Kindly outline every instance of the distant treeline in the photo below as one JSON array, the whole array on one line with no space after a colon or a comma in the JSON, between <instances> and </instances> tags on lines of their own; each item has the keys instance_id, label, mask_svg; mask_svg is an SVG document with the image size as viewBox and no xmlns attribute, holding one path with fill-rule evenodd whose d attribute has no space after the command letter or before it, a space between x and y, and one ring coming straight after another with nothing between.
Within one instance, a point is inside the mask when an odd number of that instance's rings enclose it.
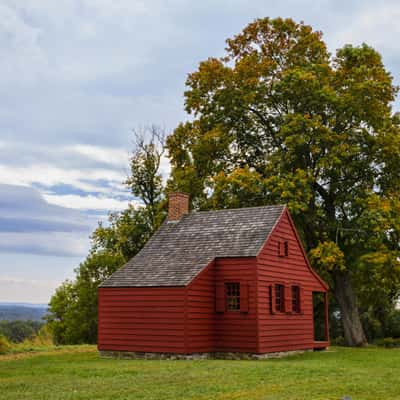
<instances>
[{"instance_id":1,"label":"distant treeline","mask_svg":"<svg viewBox=\"0 0 400 400\"><path fill-rule=\"evenodd\" d=\"M47 307L43 306L44 307L32 307L20 305L12 305L0 304L0 320L17 321L15 320L26 321L42 321L43 316L47 313Z\"/></svg>"},{"instance_id":2,"label":"distant treeline","mask_svg":"<svg viewBox=\"0 0 400 400\"><path fill-rule=\"evenodd\" d=\"M36 321L7 321L3 320L5 321L0 321L0 336L2 335L7 338L11 342L20 343L27 339L31 339L37 335L42 327L44 326L44 322Z\"/></svg>"}]
</instances>

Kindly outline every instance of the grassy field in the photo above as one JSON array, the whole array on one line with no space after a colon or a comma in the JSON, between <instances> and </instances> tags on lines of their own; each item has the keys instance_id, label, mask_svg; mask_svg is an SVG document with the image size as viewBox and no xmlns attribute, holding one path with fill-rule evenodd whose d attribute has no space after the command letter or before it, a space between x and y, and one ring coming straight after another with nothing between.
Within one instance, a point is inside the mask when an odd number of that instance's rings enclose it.
<instances>
[{"instance_id":1,"label":"grassy field","mask_svg":"<svg viewBox=\"0 0 400 400\"><path fill-rule=\"evenodd\" d=\"M65 347L57 351L0 356L0 399L41 399L110 399L114 400L127 399L175 399L244 399L248 400L257 399L308 399L341 399L346 395L353 399L372 400L400 399L400 350L378 349L374 348L360 349L333 348L328 352L309 353L284 359L261 361L224 361L220 360L194 361L143 361L100 359L94 347L84 346L71 348Z\"/></svg>"}]
</instances>

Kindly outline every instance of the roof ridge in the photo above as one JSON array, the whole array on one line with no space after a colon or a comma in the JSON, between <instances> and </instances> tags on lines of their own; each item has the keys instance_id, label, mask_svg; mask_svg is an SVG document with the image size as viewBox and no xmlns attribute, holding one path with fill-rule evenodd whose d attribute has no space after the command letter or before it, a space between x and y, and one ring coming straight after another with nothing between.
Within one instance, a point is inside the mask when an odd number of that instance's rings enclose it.
<instances>
[{"instance_id":1,"label":"roof ridge","mask_svg":"<svg viewBox=\"0 0 400 400\"><path fill-rule=\"evenodd\" d=\"M287 207L287 205L285 204L277 204L275 205L270 205L256 206L244 207L226 208L222 209L202 210L195 210L190 212L189 215L191 214L198 213L217 212L230 211L234 211L247 209L251 209L270 208Z\"/></svg>"},{"instance_id":2,"label":"roof ridge","mask_svg":"<svg viewBox=\"0 0 400 400\"><path fill-rule=\"evenodd\" d=\"M100 286L105 287L150 286L186 286L211 261L217 257L255 257L287 205L282 204L214 210L207 210L192 212L183 216L179 221L173 222L164 221L162 225L135 257L130 260Z\"/></svg>"}]
</instances>

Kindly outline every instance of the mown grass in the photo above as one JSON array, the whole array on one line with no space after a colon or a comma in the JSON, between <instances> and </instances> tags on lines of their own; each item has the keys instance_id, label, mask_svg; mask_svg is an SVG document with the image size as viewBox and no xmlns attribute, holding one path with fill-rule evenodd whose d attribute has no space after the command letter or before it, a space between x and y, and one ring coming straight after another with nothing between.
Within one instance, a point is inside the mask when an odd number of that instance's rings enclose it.
<instances>
[{"instance_id":1,"label":"mown grass","mask_svg":"<svg viewBox=\"0 0 400 400\"><path fill-rule=\"evenodd\" d=\"M327 352L309 353L283 359L262 361L231 361L213 360L191 361L165 361L100 359L94 347L85 346L71 348L65 347L57 351L49 351L37 354L0 356L0 399L110 399L114 400L125 399L153 399L157 400L170 399L247 399L280 400L341 399L346 395L353 399L374 400L400 399L400 350L375 348L357 349L335 348Z\"/></svg>"}]
</instances>

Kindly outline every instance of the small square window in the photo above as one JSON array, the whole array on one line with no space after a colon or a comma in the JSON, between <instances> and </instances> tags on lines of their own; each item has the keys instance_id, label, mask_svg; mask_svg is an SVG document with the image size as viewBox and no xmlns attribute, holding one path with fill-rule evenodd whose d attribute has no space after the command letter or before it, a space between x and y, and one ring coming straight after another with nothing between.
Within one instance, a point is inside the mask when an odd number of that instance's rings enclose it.
<instances>
[{"instance_id":1,"label":"small square window","mask_svg":"<svg viewBox=\"0 0 400 400\"><path fill-rule=\"evenodd\" d=\"M292 312L295 313L300 313L300 287L298 286L292 286L291 290L292 292Z\"/></svg>"},{"instance_id":2,"label":"small square window","mask_svg":"<svg viewBox=\"0 0 400 400\"><path fill-rule=\"evenodd\" d=\"M280 284L276 284L275 287L275 310L278 312L284 312L284 285Z\"/></svg>"},{"instance_id":3,"label":"small square window","mask_svg":"<svg viewBox=\"0 0 400 400\"><path fill-rule=\"evenodd\" d=\"M240 311L240 283L227 283L225 284L226 296L226 309L229 311Z\"/></svg>"}]
</instances>

